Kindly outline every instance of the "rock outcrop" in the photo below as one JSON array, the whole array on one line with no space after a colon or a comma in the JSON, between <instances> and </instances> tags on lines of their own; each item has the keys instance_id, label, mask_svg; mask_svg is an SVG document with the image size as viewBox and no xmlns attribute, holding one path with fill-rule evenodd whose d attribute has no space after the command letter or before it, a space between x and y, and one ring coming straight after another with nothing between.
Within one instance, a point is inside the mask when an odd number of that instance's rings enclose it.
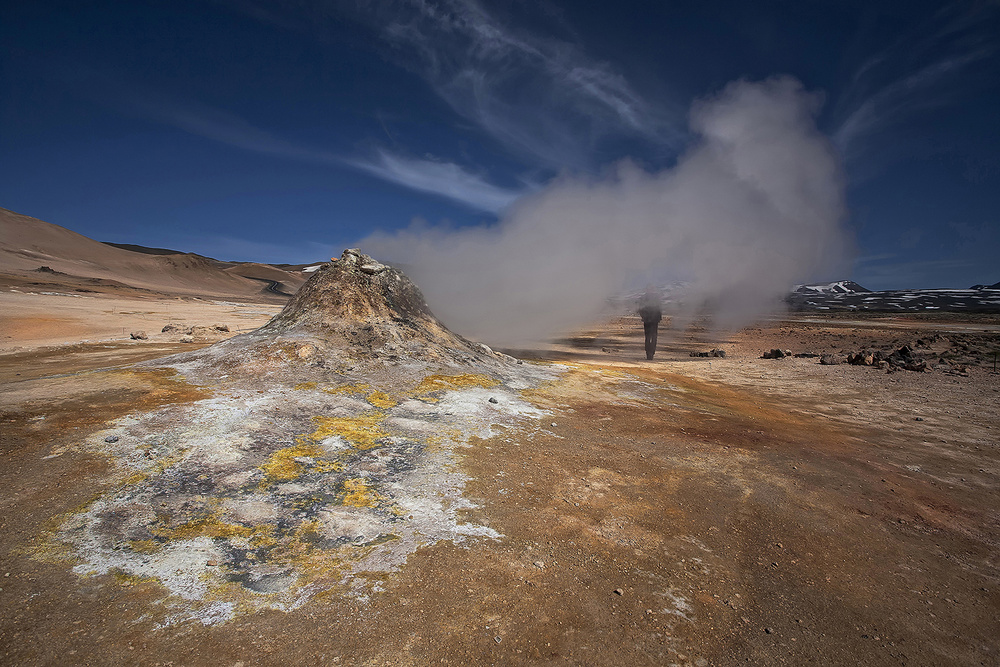
<instances>
[{"instance_id":1,"label":"rock outcrop","mask_svg":"<svg viewBox=\"0 0 1000 667\"><path fill-rule=\"evenodd\" d=\"M402 379L408 372L423 373L430 367L453 371L501 374L515 360L451 332L430 311L419 288L398 269L382 264L356 249L347 249L341 257L319 267L279 314L261 328L171 360L171 364L191 362L190 372L206 369L232 377L294 374L302 379L321 380L332 374L357 373L363 370L367 374L391 373Z\"/></svg>"}]
</instances>

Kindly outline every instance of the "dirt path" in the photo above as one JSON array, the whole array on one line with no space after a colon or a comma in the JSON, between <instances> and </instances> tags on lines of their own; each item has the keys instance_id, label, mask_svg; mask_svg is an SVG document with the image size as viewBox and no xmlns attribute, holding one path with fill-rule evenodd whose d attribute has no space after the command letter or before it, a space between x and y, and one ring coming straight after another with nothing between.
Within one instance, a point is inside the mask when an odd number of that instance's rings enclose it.
<instances>
[{"instance_id":1,"label":"dirt path","mask_svg":"<svg viewBox=\"0 0 1000 667\"><path fill-rule=\"evenodd\" d=\"M713 342L731 353L724 359L688 359L700 340L669 342L652 363L639 362L641 334L613 323L585 343L539 352L569 364L560 378L524 394L546 417L478 440L462 452L459 467L471 477L464 494L479 507L464 511L467 521L490 527L503 536L420 548L396 573L370 573L378 591L365 599L331 593L289 612L259 610L215 626L192 622L164 626L163 591L158 583L111 575L78 578L64 562L34 550L57 519L107 490L108 460L81 451L61 450L124 413L197 400L206 392L170 374L95 371L88 350L46 351L46 369L68 364L66 376L38 372L11 378L12 369L39 365L28 356L0 365L3 392L0 401L0 504L0 661L4 664L318 665L323 664L866 664L879 665L994 664L1000 659L994 621L1000 608L1000 467L997 448L999 380L980 367L961 377L818 365L815 359L756 360L782 336L804 336L816 346L840 347L844 333L778 324Z\"/></svg>"}]
</instances>

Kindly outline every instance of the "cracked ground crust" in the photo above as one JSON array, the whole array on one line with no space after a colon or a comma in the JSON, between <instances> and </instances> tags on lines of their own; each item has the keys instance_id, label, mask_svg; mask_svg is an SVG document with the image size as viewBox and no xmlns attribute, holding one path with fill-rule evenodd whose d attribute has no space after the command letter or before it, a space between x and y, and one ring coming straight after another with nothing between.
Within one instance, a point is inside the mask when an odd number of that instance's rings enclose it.
<instances>
[{"instance_id":1,"label":"cracked ground crust","mask_svg":"<svg viewBox=\"0 0 1000 667\"><path fill-rule=\"evenodd\" d=\"M677 374L678 365L575 365L562 378L527 393L534 404L552 411L534 429L508 428L465 449L461 465L472 478L464 493L480 505L464 513L469 522L485 521L505 538L457 544L445 541L418 550L366 603L330 592L289 613L263 609L214 628L190 623L153 630L161 588L149 581L107 576L79 579L64 567L13 554L46 530L51 519L88 503L107 476L107 460L75 450L45 461L53 447L84 437L131 404L192 400L140 375L108 392L94 392L94 378L57 380L19 411L3 406L3 572L0 653L7 664L169 664L422 664L573 663L578 664L802 664L925 664L994 662L998 646L992 630L998 599L996 451L983 446L996 426L996 413L981 415L946 452L929 447L929 433L901 431L883 419L853 419L808 394L768 395L735 377L726 385L718 361L711 371ZM863 386L854 387L859 405L884 396ZM963 394L941 394L936 409L945 414ZM765 388L777 382L768 366L766 371ZM992 385L979 383L968 391L992 391ZM960 481L957 465L974 468ZM866 372L838 367L836 373Z\"/></svg>"}]
</instances>

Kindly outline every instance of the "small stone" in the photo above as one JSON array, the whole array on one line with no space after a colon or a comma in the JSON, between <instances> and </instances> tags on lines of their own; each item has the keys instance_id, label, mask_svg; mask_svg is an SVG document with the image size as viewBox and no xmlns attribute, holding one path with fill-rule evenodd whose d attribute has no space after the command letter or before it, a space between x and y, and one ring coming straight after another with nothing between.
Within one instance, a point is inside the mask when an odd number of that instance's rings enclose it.
<instances>
[{"instance_id":1,"label":"small stone","mask_svg":"<svg viewBox=\"0 0 1000 667\"><path fill-rule=\"evenodd\" d=\"M622 596L624 593L623 589L619 588L616 588L614 591L615 594L619 596Z\"/></svg>"},{"instance_id":2,"label":"small stone","mask_svg":"<svg viewBox=\"0 0 1000 667\"><path fill-rule=\"evenodd\" d=\"M500 644L502 640L503 639L499 636L495 636L494 639L494 641L498 644Z\"/></svg>"},{"instance_id":3,"label":"small stone","mask_svg":"<svg viewBox=\"0 0 1000 667\"><path fill-rule=\"evenodd\" d=\"M545 565L543 561L539 560L535 560L533 564L540 569L544 569Z\"/></svg>"},{"instance_id":4,"label":"small stone","mask_svg":"<svg viewBox=\"0 0 1000 667\"><path fill-rule=\"evenodd\" d=\"M553 422L549 425L552 427L557 427L557 423L555 422Z\"/></svg>"},{"instance_id":5,"label":"small stone","mask_svg":"<svg viewBox=\"0 0 1000 667\"><path fill-rule=\"evenodd\" d=\"M769 627L766 627L764 630L766 634L773 634L774 632L773 628Z\"/></svg>"},{"instance_id":6,"label":"small stone","mask_svg":"<svg viewBox=\"0 0 1000 667\"><path fill-rule=\"evenodd\" d=\"M188 334L181 336L180 341L182 343L193 343L194 339L192 335Z\"/></svg>"},{"instance_id":7,"label":"small stone","mask_svg":"<svg viewBox=\"0 0 1000 667\"><path fill-rule=\"evenodd\" d=\"M119 441L119 436L115 435L112 435L105 438L105 442L108 443L115 443Z\"/></svg>"},{"instance_id":8,"label":"small stone","mask_svg":"<svg viewBox=\"0 0 1000 667\"><path fill-rule=\"evenodd\" d=\"M145 331L136 331L130 333L130 339L135 340L147 340L148 337Z\"/></svg>"},{"instance_id":9,"label":"small stone","mask_svg":"<svg viewBox=\"0 0 1000 667\"><path fill-rule=\"evenodd\" d=\"M213 559L214 560L208 560L206 563L207 566L213 567L218 565L218 561Z\"/></svg>"},{"instance_id":10,"label":"small stone","mask_svg":"<svg viewBox=\"0 0 1000 667\"><path fill-rule=\"evenodd\" d=\"M924 418L920 417L915 417L914 420L915 421L921 422L924 421Z\"/></svg>"},{"instance_id":11,"label":"small stone","mask_svg":"<svg viewBox=\"0 0 1000 667\"><path fill-rule=\"evenodd\" d=\"M490 403L495 404L499 403L498 402L498 401L495 397L491 397L488 399Z\"/></svg>"}]
</instances>

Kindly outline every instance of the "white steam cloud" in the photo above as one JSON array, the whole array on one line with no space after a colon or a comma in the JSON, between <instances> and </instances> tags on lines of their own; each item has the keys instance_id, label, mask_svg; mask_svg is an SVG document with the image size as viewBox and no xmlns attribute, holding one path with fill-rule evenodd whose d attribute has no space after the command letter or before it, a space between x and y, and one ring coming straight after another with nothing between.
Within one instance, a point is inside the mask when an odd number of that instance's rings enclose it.
<instances>
[{"instance_id":1,"label":"white steam cloud","mask_svg":"<svg viewBox=\"0 0 1000 667\"><path fill-rule=\"evenodd\" d=\"M844 185L840 162L829 140L816 129L814 118L821 102L818 96L805 92L797 81L787 77L758 82L735 81L714 97L694 103L689 122L698 139L673 168L652 175L625 160L604 180L563 178L514 205L496 226L458 229L419 223L393 234L378 233L362 241L362 249L384 260L406 265L436 314L454 331L494 344L515 344L565 332L598 316L608 299L638 280L680 279L688 282L684 301L710 313L719 327L740 325L771 308L791 285L839 268L850 244L842 224L845 218Z\"/></svg>"}]
</instances>

